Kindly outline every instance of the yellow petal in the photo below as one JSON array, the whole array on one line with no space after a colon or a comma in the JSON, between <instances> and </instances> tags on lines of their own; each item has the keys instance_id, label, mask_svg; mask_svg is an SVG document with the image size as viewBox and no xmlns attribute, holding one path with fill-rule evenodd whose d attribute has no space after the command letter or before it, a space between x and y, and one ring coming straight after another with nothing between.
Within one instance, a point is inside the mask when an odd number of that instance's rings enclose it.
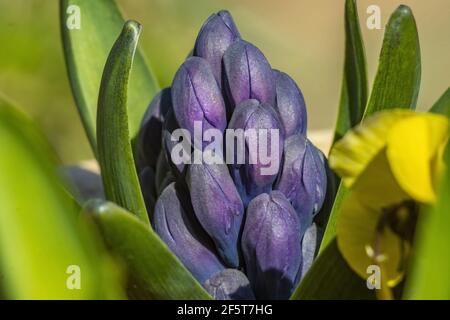
<instances>
[{"instance_id":1,"label":"yellow petal","mask_svg":"<svg viewBox=\"0 0 450 320\"><path fill-rule=\"evenodd\" d=\"M387 138L387 157L393 173L400 186L415 200L425 203L431 203L435 201L436 197L435 187L436 185L436 168L441 166L434 161L444 161L435 157L443 152L438 151L442 149L448 139L449 133L449 121L447 117L433 114L416 114L415 116L405 118L395 123L389 131Z\"/></svg>"},{"instance_id":2,"label":"yellow petal","mask_svg":"<svg viewBox=\"0 0 450 320\"><path fill-rule=\"evenodd\" d=\"M386 145L387 133L396 121L401 119L413 116L415 114L413 111L397 109L399 110L393 110L380 112L369 118L346 134L343 138L336 143L331 151L329 158L329 164L334 171L341 176L342 180L347 187L351 187L357 178L366 168L372 160Z\"/></svg>"},{"instance_id":3,"label":"yellow petal","mask_svg":"<svg viewBox=\"0 0 450 320\"><path fill-rule=\"evenodd\" d=\"M381 280L383 284L393 287L399 283L403 277L403 269L401 266L404 256L408 254L410 247L388 228L384 228L382 233L377 235L377 227L381 215L379 211L362 203L358 193L352 191L344 201L344 202L337 226L337 236L338 246L344 258L352 269L362 278L366 279L370 276L367 272L369 266L377 265L381 270Z\"/></svg>"},{"instance_id":4,"label":"yellow petal","mask_svg":"<svg viewBox=\"0 0 450 320\"><path fill-rule=\"evenodd\" d=\"M358 194L359 200L367 206L378 211L381 215L381 208L386 208L410 199L410 196L401 188L393 174L391 168L387 159L385 149L383 149L371 161L352 186L352 190Z\"/></svg>"}]
</instances>

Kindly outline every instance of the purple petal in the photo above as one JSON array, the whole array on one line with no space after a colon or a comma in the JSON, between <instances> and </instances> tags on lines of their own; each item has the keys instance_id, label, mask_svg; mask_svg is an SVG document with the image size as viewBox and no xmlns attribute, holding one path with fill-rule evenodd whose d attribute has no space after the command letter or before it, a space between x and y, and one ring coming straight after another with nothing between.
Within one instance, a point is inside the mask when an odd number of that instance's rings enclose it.
<instances>
[{"instance_id":1,"label":"purple petal","mask_svg":"<svg viewBox=\"0 0 450 320\"><path fill-rule=\"evenodd\" d=\"M233 42L240 38L239 33L231 16L228 11L221 11L216 14L211 15L203 25L196 40L194 51L194 55L206 59L209 63L211 65L214 76L219 86L221 86L222 78L222 58L225 52Z\"/></svg>"},{"instance_id":2,"label":"purple petal","mask_svg":"<svg viewBox=\"0 0 450 320\"><path fill-rule=\"evenodd\" d=\"M319 211L323 203L326 191L327 184L325 166L322 156L319 150L313 146L311 142L301 134L296 134L286 139L284 149L284 154L281 172L274 186L276 190L278 190L284 193L298 213L303 225L309 225L312 221L313 216Z\"/></svg>"},{"instance_id":3,"label":"purple petal","mask_svg":"<svg viewBox=\"0 0 450 320\"><path fill-rule=\"evenodd\" d=\"M261 193L270 191L272 183L275 181L280 167L283 150L284 140L284 135L279 117L275 110L268 104L261 104L257 100L247 100L238 105L234 112L229 125L229 129L242 129L246 133L245 140L244 151L241 147L234 151L234 158L231 167L231 174L246 205L252 198ZM237 156L238 152L245 154L245 164L239 164L239 160ZM268 156L268 162L264 163L261 159L261 155ZM263 145L267 147L265 154L261 148ZM278 137L274 133L272 130L276 130ZM275 147L272 151L272 142ZM255 134L251 135L252 129ZM267 136L262 135L265 131ZM227 153L231 152L227 148Z\"/></svg>"},{"instance_id":4,"label":"purple petal","mask_svg":"<svg viewBox=\"0 0 450 320\"><path fill-rule=\"evenodd\" d=\"M225 269L211 278L206 281L204 285L205 288L211 295L215 300L254 300L255 298L250 285L249 281L245 275L245 274L238 270L234 269Z\"/></svg>"},{"instance_id":5,"label":"purple petal","mask_svg":"<svg viewBox=\"0 0 450 320\"><path fill-rule=\"evenodd\" d=\"M225 107L222 95L213 74L211 67L205 59L197 57L190 57L181 65L174 78L171 88L173 108L176 119L181 128L187 129L190 133L192 138L194 138L194 123L197 121L201 123L203 131L212 128L218 129L223 132L226 126L226 114ZM202 141L197 142L202 144Z\"/></svg>"},{"instance_id":6,"label":"purple petal","mask_svg":"<svg viewBox=\"0 0 450 320\"><path fill-rule=\"evenodd\" d=\"M307 115L304 98L299 88L293 79L286 74L277 70L274 70L276 89L276 109L280 115L285 130L286 138L297 133L306 134L307 124Z\"/></svg>"},{"instance_id":7,"label":"purple petal","mask_svg":"<svg viewBox=\"0 0 450 320\"><path fill-rule=\"evenodd\" d=\"M213 275L223 270L225 268L213 252L205 237L202 233L203 231L196 220L192 212L186 208L186 204L180 200L180 196L177 191L174 182L163 191L156 204L153 219L153 224L154 230L199 282L203 283Z\"/></svg>"},{"instance_id":8,"label":"purple petal","mask_svg":"<svg viewBox=\"0 0 450 320\"><path fill-rule=\"evenodd\" d=\"M274 191L269 194L262 194L252 200L248 206L242 239L242 246L244 258L246 265L246 271L258 299L288 299L295 287L297 275L301 262L301 246L300 221L294 209L286 198L281 192Z\"/></svg>"},{"instance_id":9,"label":"purple petal","mask_svg":"<svg viewBox=\"0 0 450 320\"><path fill-rule=\"evenodd\" d=\"M302 242L302 262L297 277L297 281L300 281L305 275L311 266L315 258L317 252L319 248L321 238L323 233L322 228L318 227L314 222L306 231L303 237Z\"/></svg>"},{"instance_id":10,"label":"purple petal","mask_svg":"<svg viewBox=\"0 0 450 320\"><path fill-rule=\"evenodd\" d=\"M187 178L187 182L190 192L192 202L196 216L205 230L212 238L218 250L219 254L228 266L237 268L239 264L238 242L243 219L244 209L242 202L227 168L226 164L215 164L211 165L203 164L192 164L189 169L189 174Z\"/></svg>"},{"instance_id":11,"label":"purple petal","mask_svg":"<svg viewBox=\"0 0 450 320\"><path fill-rule=\"evenodd\" d=\"M238 40L229 47L223 56L223 60L225 75L226 90L230 104L230 114L234 110L235 106L244 101L250 99L255 99L262 103L267 103L274 106L276 93L274 76L270 65L261 51L253 45L243 40Z\"/></svg>"}]
</instances>

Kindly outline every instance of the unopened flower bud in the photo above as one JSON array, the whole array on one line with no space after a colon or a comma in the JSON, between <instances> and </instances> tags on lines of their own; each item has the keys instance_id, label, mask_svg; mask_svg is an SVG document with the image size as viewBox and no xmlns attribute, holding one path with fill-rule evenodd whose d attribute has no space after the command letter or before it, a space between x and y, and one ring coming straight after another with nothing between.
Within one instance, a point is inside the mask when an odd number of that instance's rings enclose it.
<instances>
[{"instance_id":1,"label":"unopened flower bud","mask_svg":"<svg viewBox=\"0 0 450 320\"><path fill-rule=\"evenodd\" d=\"M155 231L199 282L203 283L217 273L224 269L224 267L212 250L208 244L207 238L202 233L203 231L196 221L193 213L184 206L182 201L177 193L175 183L171 183L163 192L160 196L156 204L153 219L153 226Z\"/></svg>"},{"instance_id":2,"label":"unopened flower bud","mask_svg":"<svg viewBox=\"0 0 450 320\"><path fill-rule=\"evenodd\" d=\"M302 134L296 134L286 139L284 149L284 154L281 173L275 184L275 189L284 193L298 213L301 221L309 221L308 225L312 222L312 218L321 208L325 197L327 181L324 158L320 151Z\"/></svg>"},{"instance_id":3,"label":"unopened flower bud","mask_svg":"<svg viewBox=\"0 0 450 320\"><path fill-rule=\"evenodd\" d=\"M228 95L228 99L231 105L230 114L233 110L239 103L249 99L255 99L263 103L274 105L276 92L274 76L271 66L261 51L253 45L243 40L238 40L228 48L223 57L223 62L225 74L225 89Z\"/></svg>"},{"instance_id":4,"label":"unopened flower bud","mask_svg":"<svg viewBox=\"0 0 450 320\"><path fill-rule=\"evenodd\" d=\"M282 121L286 136L288 137L297 133L306 134L307 124L307 115L304 98L299 88L293 79L286 74L277 70L274 70L276 89L276 102L275 107L279 114Z\"/></svg>"},{"instance_id":5,"label":"unopened flower bud","mask_svg":"<svg viewBox=\"0 0 450 320\"><path fill-rule=\"evenodd\" d=\"M296 212L284 195L278 191L274 191L269 194L262 194L252 200L248 206L242 238L242 246L246 267L246 271L258 299L288 299L296 285L297 276L301 263L301 246L300 221Z\"/></svg>"},{"instance_id":6,"label":"unopened flower bud","mask_svg":"<svg viewBox=\"0 0 450 320\"><path fill-rule=\"evenodd\" d=\"M204 284L205 289L208 291L215 300L254 300L255 298L250 285L249 281L244 273L236 269L225 269L206 281Z\"/></svg>"},{"instance_id":7,"label":"unopened flower bud","mask_svg":"<svg viewBox=\"0 0 450 320\"><path fill-rule=\"evenodd\" d=\"M242 129L245 136L243 140L244 144L237 142L237 148L234 150L226 148L227 158L231 152L235 153L231 168L232 176L245 205L255 196L264 192L269 192L280 168L284 142L284 134L279 116L275 110L269 105L253 99L242 102L237 106L229 124L229 128L235 130L235 134L239 134L238 129ZM244 156L245 163L240 158L240 156Z\"/></svg>"},{"instance_id":8,"label":"unopened flower bud","mask_svg":"<svg viewBox=\"0 0 450 320\"><path fill-rule=\"evenodd\" d=\"M203 144L202 137L196 137L194 134L195 123L201 124L203 132L208 129L214 128L223 132L226 126L226 113L224 101L219 87L214 77L211 67L205 59L198 57L190 57L181 65L174 78L171 89L173 108L176 119L181 128L188 130L191 135L192 141L197 143L200 149Z\"/></svg>"},{"instance_id":9,"label":"unopened flower bud","mask_svg":"<svg viewBox=\"0 0 450 320\"><path fill-rule=\"evenodd\" d=\"M194 55L201 57L207 60L211 66L217 83L221 86L222 80L222 57L229 46L235 41L241 37L234 22L229 12L224 10L223 10L210 16L203 25L196 40L194 51Z\"/></svg>"},{"instance_id":10,"label":"unopened flower bud","mask_svg":"<svg viewBox=\"0 0 450 320\"><path fill-rule=\"evenodd\" d=\"M244 211L242 201L225 164L209 164L190 164L187 182L196 216L200 223L213 240L218 250L219 254L228 266L237 268L239 265L239 239Z\"/></svg>"},{"instance_id":11,"label":"unopened flower bud","mask_svg":"<svg viewBox=\"0 0 450 320\"><path fill-rule=\"evenodd\" d=\"M309 226L304 235L302 241L302 260L298 275L297 276L298 283L305 275L311 266L313 262L321 240L322 234L323 233L320 227L319 227L314 223Z\"/></svg>"}]
</instances>

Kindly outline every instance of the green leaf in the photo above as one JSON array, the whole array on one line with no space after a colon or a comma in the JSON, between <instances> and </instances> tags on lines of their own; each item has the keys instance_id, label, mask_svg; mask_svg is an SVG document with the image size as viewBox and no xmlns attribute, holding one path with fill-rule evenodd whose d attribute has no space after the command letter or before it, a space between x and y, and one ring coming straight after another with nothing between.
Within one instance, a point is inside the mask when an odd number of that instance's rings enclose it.
<instances>
[{"instance_id":1,"label":"green leaf","mask_svg":"<svg viewBox=\"0 0 450 320\"><path fill-rule=\"evenodd\" d=\"M415 257L412 265L412 269L407 282L405 298L410 299L439 299L446 300L450 299L450 253L449 249L450 241L450 234L447 229L450 224L450 145L449 142L446 149L447 169L443 179L437 203L429 211L422 214L419 220L417 235L415 242Z\"/></svg>"},{"instance_id":2,"label":"green leaf","mask_svg":"<svg viewBox=\"0 0 450 320\"><path fill-rule=\"evenodd\" d=\"M114 202L135 214L150 227L149 220L135 167L129 133L128 122L127 101L128 81L140 32L140 25L133 21L127 21L124 26L108 57L103 74L100 89L98 105L97 126L98 154L99 164L101 169L106 198Z\"/></svg>"},{"instance_id":3,"label":"green leaf","mask_svg":"<svg viewBox=\"0 0 450 320\"><path fill-rule=\"evenodd\" d=\"M416 25L413 15L409 7L401 5L392 14L386 27L378 68L371 94L363 117L363 120L378 111L395 108L402 108L415 109L420 85L421 70L420 53L420 48ZM342 202L348 192L347 188L341 184L338 189L334 204L320 249L321 252L330 242L335 236L336 232L335 228Z\"/></svg>"},{"instance_id":4,"label":"green leaf","mask_svg":"<svg viewBox=\"0 0 450 320\"><path fill-rule=\"evenodd\" d=\"M0 98L0 202L0 265L2 292L9 299L89 299L122 298L117 268L88 226L79 221L75 205L63 188L63 184L58 177L54 154L41 133L27 117L16 109L8 102ZM79 267L81 289L69 289L68 284L75 284L71 275L77 277Z\"/></svg>"},{"instance_id":5,"label":"green leaf","mask_svg":"<svg viewBox=\"0 0 450 320\"><path fill-rule=\"evenodd\" d=\"M335 238L318 257L292 296L291 300L312 300L335 299L375 299L375 291L368 289L365 281L352 271L340 253Z\"/></svg>"},{"instance_id":6,"label":"green leaf","mask_svg":"<svg viewBox=\"0 0 450 320\"><path fill-rule=\"evenodd\" d=\"M450 118L450 86L446 91L432 107L429 112L436 113L446 115Z\"/></svg>"},{"instance_id":7,"label":"green leaf","mask_svg":"<svg viewBox=\"0 0 450 320\"><path fill-rule=\"evenodd\" d=\"M96 153L96 123L97 101L102 71L111 48L124 23L122 16L114 0L60 0L60 25L67 68L73 95L94 153ZM136 137L143 115L152 97L159 90L159 86L153 74L147 65L142 54L137 52L129 87L129 101L130 105L129 120L130 135L132 139ZM73 28L80 21L79 29Z\"/></svg>"},{"instance_id":8,"label":"green leaf","mask_svg":"<svg viewBox=\"0 0 450 320\"><path fill-rule=\"evenodd\" d=\"M361 121L367 101L367 81L366 62L363 41L360 28L356 2L355 0L347 0L345 6L345 53L344 70L341 93L341 97L337 122L334 139L336 141L343 137L347 130L356 125Z\"/></svg>"},{"instance_id":9,"label":"green leaf","mask_svg":"<svg viewBox=\"0 0 450 320\"><path fill-rule=\"evenodd\" d=\"M419 40L417 29L414 17L410 8L404 5L400 5L392 14L386 27L378 68L374 83L368 104L363 117L367 117L378 111L395 108L404 108L415 109L420 86L421 74L421 60Z\"/></svg>"},{"instance_id":10,"label":"green leaf","mask_svg":"<svg viewBox=\"0 0 450 320\"><path fill-rule=\"evenodd\" d=\"M100 230L107 245L113 253L122 259L128 269L129 280L128 285L128 293L131 298L140 299L211 299L206 292L154 232L130 213L112 203L94 199L87 204L85 211L93 217Z\"/></svg>"}]
</instances>

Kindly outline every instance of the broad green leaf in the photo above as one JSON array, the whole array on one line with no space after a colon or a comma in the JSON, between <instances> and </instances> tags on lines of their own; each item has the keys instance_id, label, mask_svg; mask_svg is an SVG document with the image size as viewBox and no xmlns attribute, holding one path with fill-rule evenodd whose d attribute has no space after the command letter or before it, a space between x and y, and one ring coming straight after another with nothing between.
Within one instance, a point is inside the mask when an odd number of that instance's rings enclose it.
<instances>
[{"instance_id":1,"label":"broad green leaf","mask_svg":"<svg viewBox=\"0 0 450 320\"><path fill-rule=\"evenodd\" d=\"M392 14L386 27L383 43L380 55L378 68L371 94L366 108L364 113L363 120L376 112L387 109L400 108L415 109L420 86L421 68L420 48L416 24L412 12L408 6L401 5ZM343 200L348 192L347 188L341 184L338 189L334 204L320 249L321 252L335 236L336 232L335 226Z\"/></svg>"},{"instance_id":2,"label":"broad green leaf","mask_svg":"<svg viewBox=\"0 0 450 320\"><path fill-rule=\"evenodd\" d=\"M420 86L421 74L421 62L420 47L417 29L414 17L410 8L404 5L400 5L392 14L386 27L378 68L364 117L369 116L378 111L394 108L402 108L415 109Z\"/></svg>"},{"instance_id":3,"label":"broad green leaf","mask_svg":"<svg viewBox=\"0 0 450 320\"><path fill-rule=\"evenodd\" d=\"M105 192L106 198L114 202L135 214L145 223L149 226L149 220L135 167L129 133L127 105L128 80L140 32L140 25L133 21L127 21L124 26L122 31L115 43L106 62L99 93L97 124L98 156Z\"/></svg>"},{"instance_id":4,"label":"broad green leaf","mask_svg":"<svg viewBox=\"0 0 450 320\"><path fill-rule=\"evenodd\" d=\"M449 248L450 242L450 234L447 229L450 223L450 144L448 144L446 153L447 165L447 169L442 182L438 199L436 205L427 212L422 215L419 221L417 235L415 242L416 253L412 268L406 287L405 299L441 299L446 300L450 299L450 252Z\"/></svg>"},{"instance_id":5,"label":"broad green leaf","mask_svg":"<svg viewBox=\"0 0 450 320\"><path fill-rule=\"evenodd\" d=\"M60 25L67 68L73 95L90 142L96 154L96 124L97 102L102 72L109 52L125 22L114 0L60 0ZM130 135L132 139L136 137L143 115L151 99L160 88L153 74L147 65L142 54L137 52L129 87L129 121Z\"/></svg>"},{"instance_id":6,"label":"broad green leaf","mask_svg":"<svg viewBox=\"0 0 450 320\"><path fill-rule=\"evenodd\" d=\"M432 107L429 111L433 113L438 113L446 115L450 118L450 89L449 87L446 91Z\"/></svg>"},{"instance_id":7,"label":"broad green leaf","mask_svg":"<svg viewBox=\"0 0 450 320\"><path fill-rule=\"evenodd\" d=\"M85 209L86 213L93 217L101 232L108 248L124 262L128 270L129 279L128 286L128 293L131 298L140 299L211 299L206 292L154 232L130 213L112 203L99 200L93 200L88 203Z\"/></svg>"},{"instance_id":8,"label":"broad green leaf","mask_svg":"<svg viewBox=\"0 0 450 320\"><path fill-rule=\"evenodd\" d=\"M26 116L18 111L7 102L0 97L0 266L2 293L12 299L98 299L123 297L116 267L88 226L79 221L76 207L65 191L57 173L54 154L40 132ZM76 285L78 273L80 277L80 289L71 289L71 285Z\"/></svg>"},{"instance_id":9,"label":"broad green leaf","mask_svg":"<svg viewBox=\"0 0 450 320\"><path fill-rule=\"evenodd\" d=\"M375 299L375 290L370 290L367 288L366 281L360 278L357 274L352 271L340 253L335 240L333 240L319 256L303 279L300 285L291 297L292 300L343 299ZM371 275L368 273L368 277Z\"/></svg>"},{"instance_id":10,"label":"broad green leaf","mask_svg":"<svg viewBox=\"0 0 450 320\"><path fill-rule=\"evenodd\" d=\"M355 0L347 0L345 6L345 52L344 71L341 92L341 96L334 141L336 141L343 137L347 130L356 125L361 121L367 101L367 81L366 62L363 41L360 28L356 2Z\"/></svg>"}]
</instances>

